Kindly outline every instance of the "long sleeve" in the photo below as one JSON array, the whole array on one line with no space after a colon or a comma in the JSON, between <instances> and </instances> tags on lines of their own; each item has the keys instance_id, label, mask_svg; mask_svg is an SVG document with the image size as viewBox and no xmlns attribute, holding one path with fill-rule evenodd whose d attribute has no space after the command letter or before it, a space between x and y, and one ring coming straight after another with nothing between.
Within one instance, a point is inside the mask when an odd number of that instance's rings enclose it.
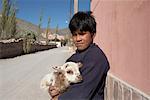
<instances>
[{"instance_id":1,"label":"long sleeve","mask_svg":"<svg viewBox=\"0 0 150 100\"><path fill-rule=\"evenodd\" d=\"M83 77L83 81L80 83L71 85L67 92L63 93L59 98L59 100L103 100L104 92L105 81L107 74L108 69L109 71L109 64L105 56L102 52L98 50L98 53L97 51L93 52L93 50L89 50L81 60L83 64L83 66L80 71Z\"/></svg>"}]
</instances>

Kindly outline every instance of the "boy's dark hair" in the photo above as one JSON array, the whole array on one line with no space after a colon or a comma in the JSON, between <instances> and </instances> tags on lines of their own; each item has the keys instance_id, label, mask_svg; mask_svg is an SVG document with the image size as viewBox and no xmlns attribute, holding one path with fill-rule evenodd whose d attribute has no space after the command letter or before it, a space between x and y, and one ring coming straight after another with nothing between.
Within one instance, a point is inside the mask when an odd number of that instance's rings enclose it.
<instances>
[{"instance_id":1,"label":"boy's dark hair","mask_svg":"<svg viewBox=\"0 0 150 100\"><path fill-rule=\"evenodd\" d=\"M94 35L96 32L96 23L95 18L90 14L93 12L88 11L90 12L78 12L74 15L70 21L69 26L69 28L72 34L76 31L78 30L82 32L85 31L85 32L88 31L92 34L90 35Z\"/></svg>"}]
</instances>

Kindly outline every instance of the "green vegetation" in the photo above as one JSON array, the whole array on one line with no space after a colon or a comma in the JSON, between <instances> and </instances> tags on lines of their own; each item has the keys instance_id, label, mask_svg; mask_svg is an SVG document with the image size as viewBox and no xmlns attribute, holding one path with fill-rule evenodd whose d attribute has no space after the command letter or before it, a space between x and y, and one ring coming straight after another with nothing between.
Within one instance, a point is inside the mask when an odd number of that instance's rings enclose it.
<instances>
[{"instance_id":1,"label":"green vegetation","mask_svg":"<svg viewBox=\"0 0 150 100\"><path fill-rule=\"evenodd\" d=\"M49 38L48 40L48 35L50 24L50 18L49 16L48 21L46 32L46 43L48 46Z\"/></svg>"},{"instance_id":2,"label":"green vegetation","mask_svg":"<svg viewBox=\"0 0 150 100\"><path fill-rule=\"evenodd\" d=\"M24 52L28 53L29 47L30 49L30 44L34 43L38 43L41 44L45 42L46 42L46 45L50 44L51 41L56 43L57 42L61 42L62 45L65 45L69 43L71 38L67 36L64 35L69 34L68 29L59 29L57 24L56 29L51 29L50 26L50 21L51 21L50 17L48 18L47 25L46 29L42 28L44 29L40 28L42 27L43 15L43 10L41 10L39 17L39 25L35 25L29 22L27 22L23 20L16 18L16 14L17 10L15 6L15 2L11 2L16 0L2 0L0 4L2 4L1 6L2 8L0 12L0 40L6 40L14 38L12 39L18 39L20 38L24 40ZM59 41L59 37L60 33L62 36L63 34L65 38L60 40ZM54 38L50 40L51 36L49 39L50 34L48 33L51 33L54 37ZM41 34L42 33L44 34Z\"/></svg>"},{"instance_id":3,"label":"green vegetation","mask_svg":"<svg viewBox=\"0 0 150 100\"><path fill-rule=\"evenodd\" d=\"M15 37L16 33L17 35L16 26L16 12L15 3L11 2L9 1L11 0L2 0L2 9L1 14L2 14L0 18L0 39L8 39L14 37Z\"/></svg>"},{"instance_id":4,"label":"green vegetation","mask_svg":"<svg viewBox=\"0 0 150 100\"><path fill-rule=\"evenodd\" d=\"M37 39L38 43L40 40L41 32L41 28L43 16L43 10L41 10L41 13L39 19L38 32Z\"/></svg>"},{"instance_id":5,"label":"green vegetation","mask_svg":"<svg viewBox=\"0 0 150 100\"><path fill-rule=\"evenodd\" d=\"M23 39L23 49L24 53L29 53L31 50L31 45L35 42L36 38L34 32L30 31L26 32L26 33Z\"/></svg>"}]
</instances>

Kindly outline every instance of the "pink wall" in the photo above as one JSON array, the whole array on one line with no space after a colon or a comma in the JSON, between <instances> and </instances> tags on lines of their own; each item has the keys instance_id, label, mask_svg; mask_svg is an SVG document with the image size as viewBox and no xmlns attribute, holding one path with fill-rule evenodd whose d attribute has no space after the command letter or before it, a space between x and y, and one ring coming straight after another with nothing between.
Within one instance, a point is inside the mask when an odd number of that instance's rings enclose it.
<instances>
[{"instance_id":1,"label":"pink wall","mask_svg":"<svg viewBox=\"0 0 150 100\"><path fill-rule=\"evenodd\" d=\"M92 10L97 22L97 34L95 40L104 51L108 57L111 67L110 73L125 81L131 85L144 92L150 95L150 1L148 0L92 0L91 3L91 10Z\"/></svg>"}]
</instances>

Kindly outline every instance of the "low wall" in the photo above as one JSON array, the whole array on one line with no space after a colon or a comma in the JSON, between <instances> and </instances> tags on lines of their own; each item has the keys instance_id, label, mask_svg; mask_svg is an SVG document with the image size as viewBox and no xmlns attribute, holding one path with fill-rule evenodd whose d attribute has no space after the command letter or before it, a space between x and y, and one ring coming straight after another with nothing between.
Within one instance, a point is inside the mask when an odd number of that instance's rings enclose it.
<instances>
[{"instance_id":1,"label":"low wall","mask_svg":"<svg viewBox=\"0 0 150 100\"><path fill-rule=\"evenodd\" d=\"M56 45L44 45L36 44L32 44L31 47L30 53L34 53L34 52L46 50L54 48L56 48Z\"/></svg>"},{"instance_id":2,"label":"low wall","mask_svg":"<svg viewBox=\"0 0 150 100\"><path fill-rule=\"evenodd\" d=\"M0 59L6 58L10 58L18 56L25 54L23 48L23 40L21 40L17 42L5 43L0 42ZM30 49L29 52L29 53L33 53L39 51L48 50L49 49L56 48L56 45L44 45L36 44L32 44Z\"/></svg>"},{"instance_id":3,"label":"low wall","mask_svg":"<svg viewBox=\"0 0 150 100\"><path fill-rule=\"evenodd\" d=\"M0 42L0 59L3 58L8 58L18 56L23 54L23 41L21 40L18 42L4 43Z\"/></svg>"},{"instance_id":4,"label":"low wall","mask_svg":"<svg viewBox=\"0 0 150 100\"><path fill-rule=\"evenodd\" d=\"M105 96L105 100L150 100L150 96L149 96L143 92L139 90L133 86L132 86L125 82L119 79L113 75L109 73L106 81Z\"/></svg>"}]
</instances>

